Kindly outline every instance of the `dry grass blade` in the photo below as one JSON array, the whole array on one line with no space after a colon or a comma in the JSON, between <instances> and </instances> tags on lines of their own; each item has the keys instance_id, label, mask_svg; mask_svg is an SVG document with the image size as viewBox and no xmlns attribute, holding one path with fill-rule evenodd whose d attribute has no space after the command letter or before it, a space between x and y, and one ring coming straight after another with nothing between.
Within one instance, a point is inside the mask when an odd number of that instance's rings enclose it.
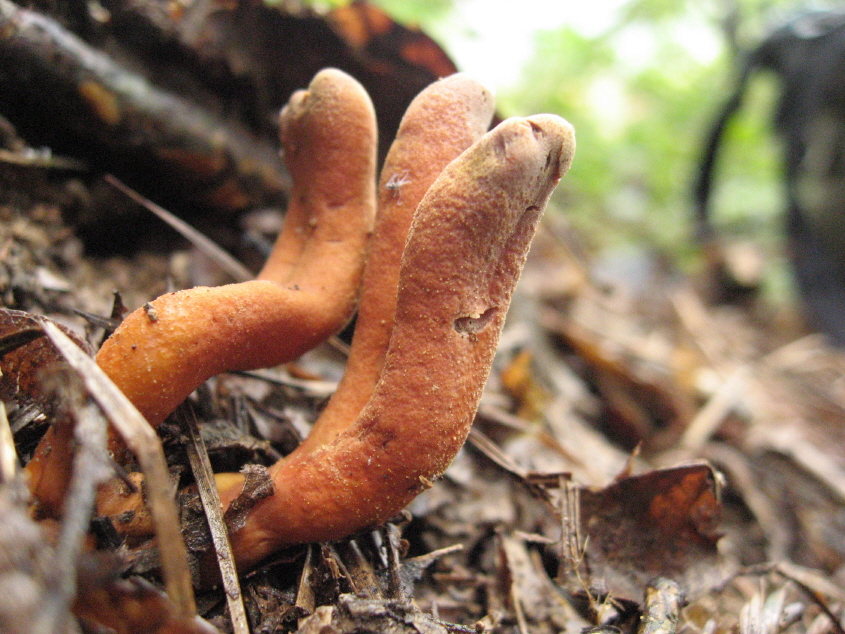
<instances>
[{"instance_id":1,"label":"dry grass blade","mask_svg":"<svg viewBox=\"0 0 845 634\"><path fill-rule=\"evenodd\" d=\"M788 561L781 561L774 566L774 570L785 578L795 583L810 595L829 598L840 603L845 602L845 590L818 571L800 566Z\"/></svg>"},{"instance_id":2,"label":"dry grass blade","mask_svg":"<svg viewBox=\"0 0 845 634\"><path fill-rule=\"evenodd\" d=\"M400 572L401 564L400 560L401 556L401 535L399 529L395 524L389 523L386 528L386 535L385 546L388 556L388 581L389 585L388 592L390 598L394 599L407 600L408 591L407 593L403 587Z\"/></svg>"},{"instance_id":3,"label":"dry grass blade","mask_svg":"<svg viewBox=\"0 0 845 634\"><path fill-rule=\"evenodd\" d=\"M222 581L231 618L234 634L249 634L249 625L226 526L223 517L221 500L216 486L212 469L204 442L192 411L184 405L178 412L182 429L186 432L189 439L186 448L189 460L198 488L200 499L204 508L218 559Z\"/></svg>"},{"instance_id":4,"label":"dry grass blade","mask_svg":"<svg viewBox=\"0 0 845 634\"><path fill-rule=\"evenodd\" d=\"M231 373L241 376L249 377L267 382L276 385L295 388L315 398L326 398L332 395L337 389L338 384L337 381L331 381L308 379L300 379L290 376L286 376L275 370L265 370L259 369L248 371L236 371ZM344 350L344 354L348 354L348 350Z\"/></svg>"},{"instance_id":5,"label":"dry grass blade","mask_svg":"<svg viewBox=\"0 0 845 634\"><path fill-rule=\"evenodd\" d=\"M0 400L0 484L4 484L12 481L15 477L19 470L17 454L15 447L14 440L3 402Z\"/></svg>"},{"instance_id":6,"label":"dry grass blade","mask_svg":"<svg viewBox=\"0 0 845 634\"><path fill-rule=\"evenodd\" d=\"M198 250L214 262L237 282L252 280L254 276L249 270L210 239L165 209L131 189L111 174L107 174L104 178L110 184L165 222L193 244Z\"/></svg>"},{"instance_id":7,"label":"dry grass blade","mask_svg":"<svg viewBox=\"0 0 845 634\"><path fill-rule=\"evenodd\" d=\"M312 544L306 548L306 554L305 559L300 577L294 606L307 616L298 619L298 624L301 630L303 623L316 612L317 599L314 591L315 565L314 560L316 559L315 552L316 545Z\"/></svg>"},{"instance_id":8,"label":"dry grass blade","mask_svg":"<svg viewBox=\"0 0 845 634\"><path fill-rule=\"evenodd\" d=\"M581 532L580 490L570 479L560 476L560 488L559 511L561 526L561 555L558 574L559 582L564 583L568 580L577 581L578 587L586 590L590 596L588 572L584 565L586 550L586 542Z\"/></svg>"},{"instance_id":9,"label":"dry grass blade","mask_svg":"<svg viewBox=\"0 0 845 634\"><path fill-rule=\"evenodd\" d=\"M519 466L513 459L504 452L488 437L476 428L470 428L468 439L471 444L501 468L522 480L527 480L529 475L528 471Z\"/></svg>"},{"instance_id":10,"label":"dry grass blade","mask_svg":"<svg viewBox=\"0 0 845 634\"><path fill-rule=\"evenodd\" d=\"M187 551L182 537L164 453L159 439L145 419L103 372L100 367L54 324L44 321L43 329L71 367L83 377L87 389L136 456L146 478L148 499L157 534L161 557L162 571L168 595L181 614L187 616L197 614L187 557Z\"/></svg>"},{"instance_id":11,"label":"dry grass blade","mask_svg":"<svg viewBox=\"0 0 845 634\"><path fill-rule=\"evenodd\" d=\"M28 149L21 151L11 151L4 149L0 149L0 162L16 165L30 167L63 170L70 170L84 172L90 169L89 165L83 161L68 157L53 156L50 152L41 152L34 150Z\"/></svg>"},{"instance_id":12,"label":"dry grass blade","mask_svg":"<svg viewBox=\"0 0 845 634\"><path fill-rule=\"evenodd\" d=\"M709 400L697 413L684 432L680 442L681 446L691 450L700 450L716 431L735 407L740 403L743 396L748 390L748 383L751 373L749 366L743 365L733 372L722 384Z\"/></svg>"},{"instance_id":13,"label":"dry grass blade","mask_svg":"<svg viewBox=\"0 0 845 634\"><path fill-rule=\"evenodd\" d=\"M98 409L92 403L75 408L76 425L74 430L75 450L72 476L68 494L68 502L53 563L53 573L49 579L47 598L32 630L33 634L48 634L65 630L77 589L78 562L83 549L93 509L97 486L112 475L106 452L106 435L107 423Z\"/></svg>"}]
</instances>

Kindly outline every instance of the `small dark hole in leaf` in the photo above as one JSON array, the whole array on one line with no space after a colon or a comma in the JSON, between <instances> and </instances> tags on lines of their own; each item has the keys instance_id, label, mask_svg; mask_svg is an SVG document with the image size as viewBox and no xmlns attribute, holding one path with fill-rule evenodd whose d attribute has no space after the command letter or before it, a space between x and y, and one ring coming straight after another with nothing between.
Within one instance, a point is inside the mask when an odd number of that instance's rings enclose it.
<instances>
[{"instance_id":1,"label":"small dark hole in leaf","mask_svg":"<svg viewBox=\"0 0 845 634\"><path fill-rule=\"evenodd\" d=\"M457 332L461 334L474 334L479 332L485 328L493 319L497 312L497 307L491 307L486 310L480 315L476 317L470 316L457 318L454 323L454 327Z\"/></svg>"}]
</instances>

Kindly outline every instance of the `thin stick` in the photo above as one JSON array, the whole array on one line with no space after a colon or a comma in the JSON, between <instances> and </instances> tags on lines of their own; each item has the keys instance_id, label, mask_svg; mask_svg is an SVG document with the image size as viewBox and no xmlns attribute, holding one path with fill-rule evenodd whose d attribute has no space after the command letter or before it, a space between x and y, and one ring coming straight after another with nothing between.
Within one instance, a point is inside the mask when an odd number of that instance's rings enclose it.
<instances>
[{"instance_id":1,"label":"thin stick","mask_svg":"<svg viewBox=\"0 0 845 634\"><path fill-rule=\"evenodd\" d=\"M190 442L185 444L191 468L197 484L201 502L205 511L218 561L233 628L234 634L249 634L249 626L227 529L223 517L222 506L207 451L191 407L182 405L179 410L179 419L182 430L188 435Z\"/></svg>"},{"instance_id":2,"label":"thin stick","mask_svg":"<svg viewBox=\"0 0 845 634\"><path fill-rule=\"evenodd\" d=\"M173 214L132 189L111 174L106 174L103 179L140 205L151 212L174 229L193 244L198 250L216 263L237 282L247 281L256 277L248 269L209 238Z\"/></svg>"},{"instance_id":3,"label":"thin stick","mask_svg":"<svg viewBox=\"0 0 845 634\"><path fill-rule=\"evenodd\" d=\"M159 438L144 418L92 359L87 355L53 323L46 321L41 326L71 367L81 375L90 394L102 409L107 418L124 439L127 445L135 455L146 477L148 502L156 530L161 558L162 572L167 593L181 615L188 616L196 615L196 608L187 557L187 551L182 535L163 449Z\"/></svg>"},{"instance_id":4,"label":"thin stick","mask_svg":"<svg viewBox=\"0 0 845 634\"><path fill-rule=\"evenodd\" d=\"M741 366L727 378L694 417L686 429L680 441L680 446L693 451L701 449L717 430L727 417L740 402L747 389L748 380L750 376L750 369L746 366Z\"/></svg>"}]
</instances>

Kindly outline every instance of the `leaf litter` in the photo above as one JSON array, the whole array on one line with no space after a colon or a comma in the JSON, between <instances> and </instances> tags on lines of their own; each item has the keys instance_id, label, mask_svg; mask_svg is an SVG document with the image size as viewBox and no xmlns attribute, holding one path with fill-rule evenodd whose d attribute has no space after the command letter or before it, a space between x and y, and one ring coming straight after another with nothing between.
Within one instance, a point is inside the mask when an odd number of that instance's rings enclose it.
<instances>
[{"instance_id":1,"label":"leaf litter","mask_svg":"<svg viewBox=\"0 0 845 634\"><path fill-rule=\"evenodd\" d=\"M290 548L241 580L246 619L251 632L514 632L647 631L720 633L841 632L845 548L845 357L820 337L738 308L708 305L693 280L674 271L658 272L634 285L598 276L596 262L572 248L570 233L553 214L547 218L532 252L470 440L443 478L389 523L336 543ZM0 606L2 631L23 632L55 610L55 631L95 631L93 623L119 631L235 631L223 590L197 585L197 619L162 583L163 548L155 540L137 543L122 535L117 517L92 519L80 552L64 550L58 534L79 536L79 520L33 519L20 477L5 457L12 449L23 463L48 423L77 428L102 414L89 403L101 397L102 387L80 387L39 325L47 318L74 332L78 344L96 349L107 323L83 315L111 316L115 288L132 308L170 288L194 285L221 274L206 256L186 243L158 252L86 256L72 219L81 199L107 195L103 181L84 183L73 173L3 163L3 182L14 182L17 194L0 204L0 271L3 426L15 443L5 441L0 499L0 587L10 599ZM214 377L189 400L214 470L232 470L232 462L271 464L305 434L343 368L343 353L327 345L284 368ZM167 490L178 484L183 536L191 555L213 546L196 493L184 487L208 478L192 474L183 431L177 421L164 425L158 441L167 463ZM72 477L90 486L72 489L84 501L98 481L105 459L80 459ZM75 587L72 606L49 602L57 576ZM189 556L195 580L209 574ZM59 552L71 553L72 570L64 570ZM220 221L219 232L233 231L229 222Z\"/></svg>"}]
</instances>

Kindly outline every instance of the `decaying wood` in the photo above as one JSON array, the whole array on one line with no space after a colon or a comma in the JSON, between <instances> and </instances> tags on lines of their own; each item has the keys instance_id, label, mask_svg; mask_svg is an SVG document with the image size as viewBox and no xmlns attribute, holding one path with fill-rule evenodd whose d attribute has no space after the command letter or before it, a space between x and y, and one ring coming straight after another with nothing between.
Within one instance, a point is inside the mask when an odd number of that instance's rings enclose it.
<instances>
[{"instance_id":1,"label":"decaying wood","mask_svg":"<svg viewBox=\"0 0 845 634\"><path fill-rule=\"evenodd\" d=\"M18 114L18 119L49 135L41 141L62 149L71 147L96 168L127 174L134 172L157 180L160 191L234 210L262 201L280 198L288 183L274 145L197 104L157 88L144 77L124 67L45 16L3 0L0 7L0 75L4 88L0 106L4 111Z\"/></svg>"}]
</instances>

